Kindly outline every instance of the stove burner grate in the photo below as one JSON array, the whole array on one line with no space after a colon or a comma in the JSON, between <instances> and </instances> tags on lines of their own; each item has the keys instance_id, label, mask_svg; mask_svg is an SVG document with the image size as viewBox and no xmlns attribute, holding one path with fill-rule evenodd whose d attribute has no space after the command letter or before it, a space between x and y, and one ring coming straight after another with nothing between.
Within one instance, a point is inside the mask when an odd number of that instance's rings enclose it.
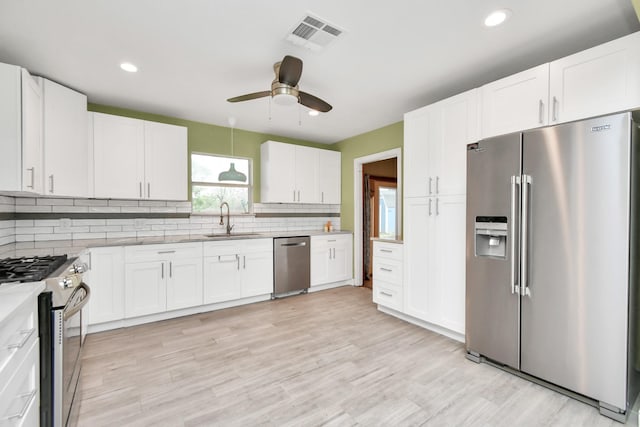
<instances>
[{"instance_id":1,"label":"stove burner grate","mask_svg":"<svg viewBox=\"0 0 640 427\"><path fill-rule=\"evenodd\" d=\"M33 282L45 279L67 261L67 255L60 255L58 256L25 257L17 258L7 258L0 260L0 284L14 282Z\"/></svg>"}]
</instances>

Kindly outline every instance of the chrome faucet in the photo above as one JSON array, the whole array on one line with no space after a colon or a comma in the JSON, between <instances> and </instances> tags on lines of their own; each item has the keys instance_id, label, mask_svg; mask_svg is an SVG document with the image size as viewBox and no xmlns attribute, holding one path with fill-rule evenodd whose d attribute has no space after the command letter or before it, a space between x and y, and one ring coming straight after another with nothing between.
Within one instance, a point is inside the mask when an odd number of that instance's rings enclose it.
<instances>
[{"instance_id":1,"label":"chrome faucet","mask_svg":"<svg viewBox=\"0 0 640 427\"><path fill-rule=\"evenodd\" d=\"M230 224L230 211L229 206L227 202L223 202L220 206L220 221L219 225L224 225L223 209L223 205L227 207L227 219L226 230L226 234L229 235L231 234L231 231L234 226Z\"/></svg>"}]
</instances>

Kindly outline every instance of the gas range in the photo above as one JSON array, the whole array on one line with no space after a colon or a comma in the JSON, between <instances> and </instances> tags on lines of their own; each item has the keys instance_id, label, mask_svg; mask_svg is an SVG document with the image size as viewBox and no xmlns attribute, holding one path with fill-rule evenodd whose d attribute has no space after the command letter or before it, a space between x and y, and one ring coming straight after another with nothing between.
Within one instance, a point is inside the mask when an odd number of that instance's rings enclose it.
<instances>
[{"instance_id":1,"label":"gas range","mask_svg":"<svg viewBox=\"0 0 640 427\"><path fill-rule=\"evenodd\" d=\"M47 278L59 268L68 261L67 255L60 255L58 256L41 256L0 259L0 284L22 282L36 282Z\"/></svg>"}]
</instances>

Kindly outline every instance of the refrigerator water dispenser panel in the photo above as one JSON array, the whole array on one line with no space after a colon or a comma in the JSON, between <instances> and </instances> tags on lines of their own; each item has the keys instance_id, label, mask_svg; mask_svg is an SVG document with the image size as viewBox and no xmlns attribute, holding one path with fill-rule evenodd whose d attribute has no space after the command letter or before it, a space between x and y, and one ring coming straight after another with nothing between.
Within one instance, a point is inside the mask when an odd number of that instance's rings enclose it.
<instances>
[{"instance_id":1,"label":"refrigerator water dispenser panel","mask_svg":"<svg viewBox=\"0 0 640 427\"><path fill-rule=\"evenodd\" d=\"M475 255L478 257L486 257L502 259L506 259L507 241L507 217L500 217L478 216L475 222Z\"/></svg>"}]
</instances>

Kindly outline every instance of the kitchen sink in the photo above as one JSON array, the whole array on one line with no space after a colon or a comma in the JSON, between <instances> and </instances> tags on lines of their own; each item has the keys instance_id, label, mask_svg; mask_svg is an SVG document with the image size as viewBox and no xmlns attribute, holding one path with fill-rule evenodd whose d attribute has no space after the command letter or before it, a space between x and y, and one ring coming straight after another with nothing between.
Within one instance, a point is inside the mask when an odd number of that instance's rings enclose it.
<instances>
[{"instance_id":1,"label":"kitchen sink","mask_svg":"<svg viewBox=\"0 0 640 427\"><path fill-rule=\"evenodd\" d=\"M249 232L245 233L236 233L226 234L222 233L210 234L206 234L205 237L212 238L228 238L245 237L262 236L262 234L260 233L252 233Z\"/></svg>"}]
</instances>

